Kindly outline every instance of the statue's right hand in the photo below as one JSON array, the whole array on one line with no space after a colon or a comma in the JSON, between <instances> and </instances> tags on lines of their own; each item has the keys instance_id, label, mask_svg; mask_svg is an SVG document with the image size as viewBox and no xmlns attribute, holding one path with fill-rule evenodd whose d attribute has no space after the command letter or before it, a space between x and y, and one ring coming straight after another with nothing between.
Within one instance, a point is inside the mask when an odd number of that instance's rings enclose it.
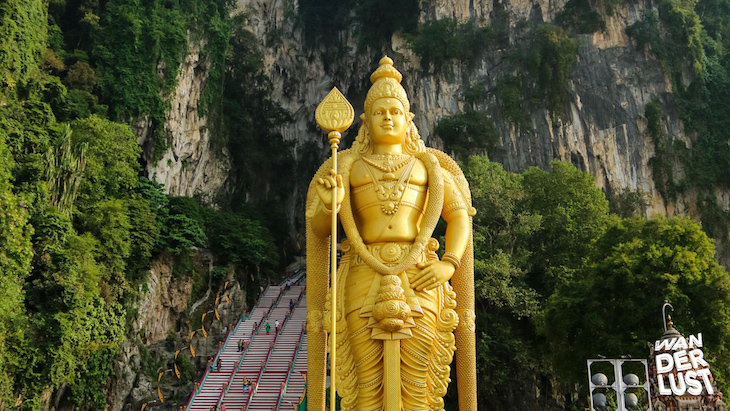
<instances>
[{"instance_id":1,"label":"statue's right hand","mask_svg":"<svg viewBox=\"0 0 730 411\"><path fill-rule=\"evenodd\" d=\"M344 198L345 193L342 176L331 170L331 175L317 180L316 185L317 192L324 205L329 209L332 205L332 197L333 187L337 187L336 207L339 208Z\"/></svg>"}]
</instances>

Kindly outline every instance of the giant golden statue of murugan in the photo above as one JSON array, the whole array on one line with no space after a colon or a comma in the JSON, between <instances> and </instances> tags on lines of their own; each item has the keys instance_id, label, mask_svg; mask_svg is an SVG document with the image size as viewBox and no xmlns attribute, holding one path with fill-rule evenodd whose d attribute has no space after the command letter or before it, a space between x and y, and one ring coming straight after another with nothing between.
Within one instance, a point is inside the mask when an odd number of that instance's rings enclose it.
<instances>
[{"instance_id":1,"label":"giant golden statue of murugan","mask_svg":"<svg viewBox=\"0 0 730 411\"><path fill-rule=\"evenodd\" d=\"M472 227L473 208L467 182L457 164L443 152L425 146L414 123L408 98L401 84L402 76L386 56L371 77L372 85L367 95L358 136L350 149L341 152L336 174L331 159L324 163L311 181L307 198L308 382L308 410L324 411L326 364L325 348L331 308L328 286L331 214L337 212L347 238L339 245L344 253L337 271L336 308L336 382L342 410L422 411L444 409L443 399L450 381L450 366L455 351L460 410L476 410L475 338ZM443 257L437 257L438 241L431 237L440 216L447 222ZM337 209L332 211L332 197L336 191Z\"/></svg>"}]
</instances>

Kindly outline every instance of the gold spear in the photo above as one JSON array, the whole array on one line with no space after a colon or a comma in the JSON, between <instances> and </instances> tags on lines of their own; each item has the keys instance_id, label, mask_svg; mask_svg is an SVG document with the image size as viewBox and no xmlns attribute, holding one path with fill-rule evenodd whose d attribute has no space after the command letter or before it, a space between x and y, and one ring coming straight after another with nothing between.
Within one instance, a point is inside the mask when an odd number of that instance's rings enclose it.
<instances>
[{"instance_id":1,"label":"gold spear","mask_svg":"<svg viewBox=\"0 0 730 411\"><path fill-rule=\"evenodd\" d=\"M336 177L338 168L337 163L337 152L342 132L348 129L354 120L354 111L351 105L335 86L320 103L315 111L315 117L318 124L323 131L328 132L328 137L332 154L332 167L331 174L335 179L335 183L332 188L331 221L331 243L330 258L331 280L330 284L331 306L331 334L330 357L330 410L335 411L336 400L336 335L337 287L336 282L337 256L336 252L337 242L337 190Z\"/></svg>"}]
</instances>

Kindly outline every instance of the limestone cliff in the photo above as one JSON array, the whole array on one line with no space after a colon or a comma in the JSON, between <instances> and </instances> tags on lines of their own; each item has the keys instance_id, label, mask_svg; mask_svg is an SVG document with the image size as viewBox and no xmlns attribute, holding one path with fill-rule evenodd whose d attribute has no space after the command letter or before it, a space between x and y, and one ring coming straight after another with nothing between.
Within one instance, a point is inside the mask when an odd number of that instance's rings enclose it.
<instances>
[{"instance_id":1,"label":"limestone cliff","mask_svg":"<svg viewBox=\"0 0 730 411\"><path fill-rule=\"evenodd\" d=\"M648 163L654 152L653 144L646 135L645 104L655 95L666 102L665 94L672 90L658 63L649 53L638 50L629 40L624 29L639 18L643 5L622 2L615 7L611 15L603 15L607 30L579 37L579 50L568 86L570 94L568 115L555 122L545 108L530 112L531 129L517 129L498 111L496 98L492 92L482 107L495 121L501 133L501 142L488 154L511 171L521 171L530 166L546 167L553 158L568 161L594 175L600 188L640 190L647 194L647 213L674 213L656 191ZM297 7L288 0L238 1L238 12L247 12L249 28L259 39L268 73L274 84L274 98L294 116L294 122L283 129L282 134L300 147L310 140L323 147L325 138L313 131L313 113L317 104L332 86L340 88L360 110L369 75L380 56L360 49L352 32L340 32L344 50L335 61L322 49L310 49L304 41L301 26L286 8ZM404 78L419 129L427 144L438 147L442 144L433 135L434 125L445 116L455 114L464 108L464 90L471 85L482 81L488 90L493 90L498 80L508 73L505 61L511 49L520 45L520 22L527 21L534 25L553 21L566 2L507 0L501 2L442 1L422 3L421 21L450 16L460 21L476 20L491 25L494 19L507 17L510 30L509 44L485 52L470 66L453 62L450 76L422 69L419 59L407 46L400 34L393 35L391 53ZM670 110L664 121L668 134L687 140L677 116ZM267 47L266 39L274 33L284 33L274 47Z\"/></svg>"},{"instance_id":2,"label":"limestone cliff","mask_svg":"<svg viewBox=\"0 0 730 411\"><path fill-rule=\"evenodd\" d=\"M146 172L149 178L163 184L167 193L178 196L201 197L205 203L213 203L216 196L225 191L230 168L225 147L216 148L212 145L210 131L207 127L207 117L203 112L201 101L208 77L210 63L201 57L201 49L204 45L199 41L189 37L188 54L177 71L176 89L167 97L170 107L165 116L163 137L166 147L164 153L156 153L150 138L151 123L146 119L140 119L135 127L140 143L145 149Z\"/></svg>"},{"instance_id":3,"label":"limestone cliff","mask_svg":"<svg viewBox=\"0 0 730 411\"><path fill-rule=\"evenodd\" d=\"M443 147L432 131L439 120L464 110L464 93L470 85L480 82L491 92L479 108L494 118L502 139L488 154L511 171L521 171L530 166L547 167L552 159L569 161L594 175L598 186L608 190L639 190L646 195L647 213L676 214L675 205L667 204L655 188L648 162L655 152L646 130L645 105L654 96L660 97L667 109L663 124L668 135L690 143L677 116L666 96L672 89L656 59L647 51L637 50L624 30L639 18L644 7L641 3L619 3L610 15L604 14L606 30L578 37L578 54L568 82L569 95L567 114L555 119L544 107L528 112L531 128L517 128L500 112L494 90L499 79L511 72L506 62L510 51L526 42L522 29L526 22L532 25L554 21L565 1L507 0L501 2L441 1L422 3L421 21L451 17L463 22L473 19L483 25L507 24L509 35L507 42L484 52L470 66L452 61L446 75L422 68L419 58L408 47L403 37L397 32L392 39L390 52L402 73L421 135L430 146ZM332 86L340 88L360 111L369 76L381 54L360 49L353 30L338 33L343 49L334 54L321 46L305 42L302 26L294 11L298 6L293 0L239 0L235 13L246 13L248 28L258 40L266 71L273 84L272 99L289 112L293 120L280 130L285 139L293 142L295 157L305 145L313 143L325 154L325 138L315 131L313 116L316 105ZM207 77L208 63L201 59L200 44L191 41L189 54L178 72L178 86L170 97L171 109L164 122L169 147L157 161L147 149L147 174L165 185L167 191L176 195L201 196L210 202L227 188L229 166L224 149L213 149L206 117L200 111L200 101ZM301 201L302 187L293 187L292 208ZM144 141L145 129L143 121L139 133Z\"/></svg>"},{"instance_id":4,"label":"limestone cliff","mask_svg":"<svg viewBox=\"0 0 730 411\"><path fill-rule=\"evenodd\" d=\"M205 325L209 335L205 339L199 331L194 338L193 345L196 351L197 358L189 360L190 352L182 348L189 346L191 328L192 318L200 318L202 311L211 310L221 290L221 285L211 284L209 275L213 257L208 250L195 250L191 257L193 269L196 274L180 276L174 274L176 263L172 255L163 255L153 261L145 283L140 288L140 299L136 308L137 314L132 322L130 337L122 343L120 352L114 364L114 377L110 382L107 392L108 411L117 411L138 408L142 403L155 400L157 396L157 372L171 367L176 349L182 349L181 354L186 360L180 359L176 363L189 362L195 367L205 363L206 356L215 353L220 340L225 335L228 323L235 323L246 308L245 292L236 281L231 281L226 292L230 299L228 303L221 297L218 307L221 320L216 320L211 314ZM192 382L182 385L171 375L161 385L163 394L168 402L184 404L192 390ZM186 378L191 381L199 378L194 368ZM194 277L198 279L197 294Z\"/></svg>"}]
</instances>

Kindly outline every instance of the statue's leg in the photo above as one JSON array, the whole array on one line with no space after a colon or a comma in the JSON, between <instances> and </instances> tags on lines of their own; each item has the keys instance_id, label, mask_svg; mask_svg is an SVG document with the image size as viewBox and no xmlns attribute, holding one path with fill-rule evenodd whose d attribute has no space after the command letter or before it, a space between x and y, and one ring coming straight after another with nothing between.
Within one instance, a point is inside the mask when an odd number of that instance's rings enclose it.
<instances>
[{"instance_id":1,"label":"statue's leg","mask_svg":"<svg viewBox=\"0 0 730 411\"><path fill-rule=\"evenodd\" d=\"M383 409L383 343L379 340L370 339L371 330L367 328L368 318L359 318L359 310L355 310L347 315L348 330L352 330L350 336L350 344L357 377L358 393L356 404L356 411L378 411Z\"/></svg>"},{"instance_id":2,"label":"statue's leg","mask_svg":"<svg viewBox=\"0 0 730 411\"><path fill-rule=\"evenodd\" d=\"M383 409L383 346L382 341L371 339L371 329L367 327L369 321L369 317L360 317L364 299L368 296L371 286L376 279L377 275L371 268L363 264L354 264L350 267L344 291L345 299L345 319L347 323L349 351L355 376L353 391L357 393L352 403L355 410L360 411L379 411Z\"/></svg>"},{"instance_id":3,"label":"statue's leg","mask_svg":"<svg viewBox=\"0 0 730 411\"><path fill-rule=\"evenodd\" d=\"M412 328L413 337L401 340L401 372L403 408L407 411L420 411L429 410L429 397L433 396L432 388L428 383L428 373L432 355L432 347L434 340L435 315L430 310L424 309L423 317L415 319L416 327Z\"/></svg>"},{"instance_id":4,"label":"statue's leg","mask_svg":"<svg viewBox=\"0 0 730 411\"><path fill-rule=\"evenodd\" d=\"M434 290L416 293L423 309L423 316L414 318L416 325L413 329L413 338L401 340L401 372L404 409L408 411L443 410L444 406L443 397L450 381L450 365L452 361L455 348L453 331L456 325L453 316L448 314L454 311L446 307L453 307L453 301L449 293L444 292L449 286L445 286Z\"/></svg>"}]
</instances>

